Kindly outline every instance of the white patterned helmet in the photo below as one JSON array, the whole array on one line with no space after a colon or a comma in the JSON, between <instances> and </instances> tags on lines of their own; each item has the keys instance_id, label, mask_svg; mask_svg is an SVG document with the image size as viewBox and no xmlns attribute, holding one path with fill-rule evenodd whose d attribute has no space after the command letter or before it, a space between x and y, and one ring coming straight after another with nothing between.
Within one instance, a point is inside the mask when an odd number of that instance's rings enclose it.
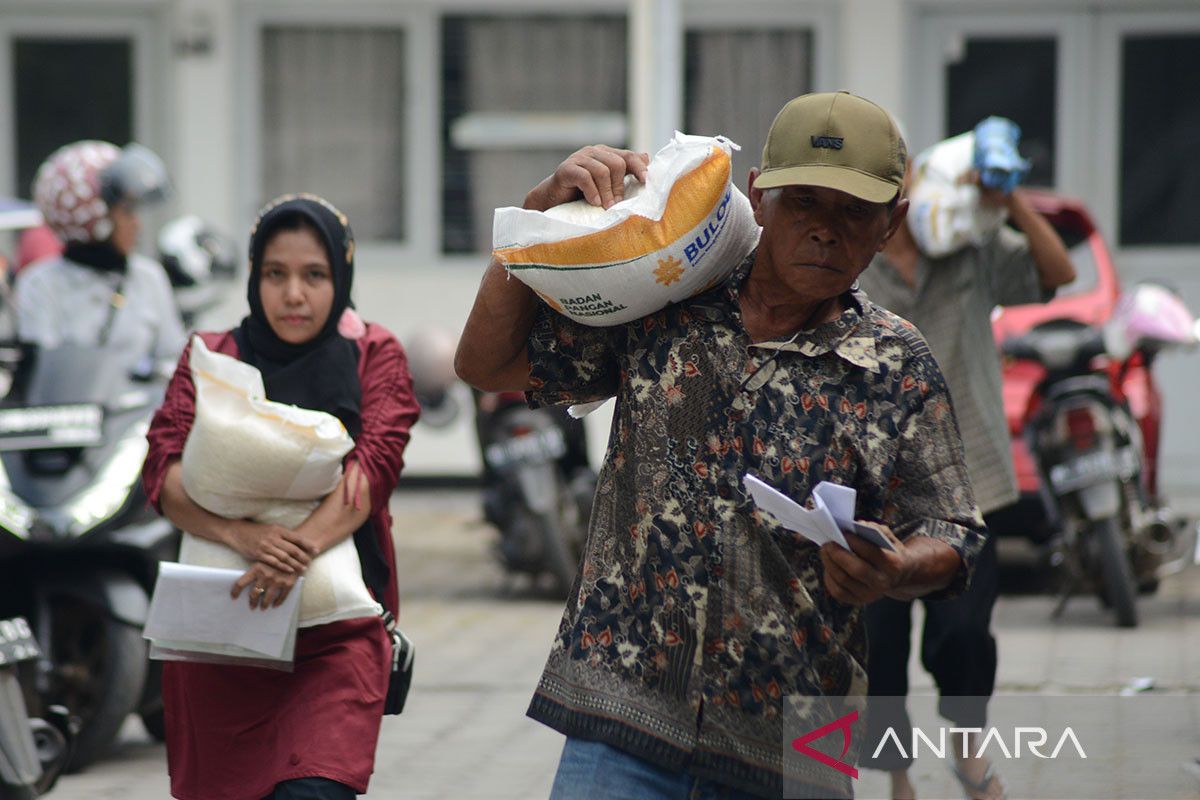
<instances>
[{"instance_id":1,"label":"white patterned helmet","mask_svg":"<svg viewBox=\"0 0 1200 800\"><path fill-rule=\"evenodd\" d=\"M162 199L169 191L169 180L161 160L144 146L133 143L121 150L111 143L97 140L85 140L65 146L54 152L39 168L33 186L34 201L51 229L65 242L88 243L107 241L113 230L109 206L118 202L140 203Z\"/></svg>"}]
</instances>

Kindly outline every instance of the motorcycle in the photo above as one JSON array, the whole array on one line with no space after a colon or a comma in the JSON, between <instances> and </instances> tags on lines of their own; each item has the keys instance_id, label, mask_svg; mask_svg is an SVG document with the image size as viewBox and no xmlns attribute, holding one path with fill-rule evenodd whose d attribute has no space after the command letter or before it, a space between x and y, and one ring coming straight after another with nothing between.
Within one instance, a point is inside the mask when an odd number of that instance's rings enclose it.
<instances>
[{"instance_id":1,"label":"motorcycle","mask_svg":"<svg viewBox=\"0 0 1200 800\"><path fill-rule=\"evenodd\" d=\"M0 798L7 800L31 800L48 792L66 765L73 736L71 717L65 708L58 706L51 707L46 719L28 716L22 680L29 681L24 669L39 657L40 652L26 620L17 618L0 620Z\"/></svg>"},{"instance_id":2,"label":"motorcycle","mask_svg":"<svg viewBox=\"0 0 1200 800\"><path fill-rule=\"evenodd\" d=\"M148 507L139 477L147 449L146 430L166 388L167 366L142 361L128 369L127 356L102 346L64 345L50 350L15 344L0 350L14 381L0 404L0 562L5 578L0 583L0 616L20 615L28 619L41 652L35 663L29 711L42 717L57 705L68 708L79 724L67 768L77 770L97 759L111 744L129 713L138 711L151 734L162 736L161 698L149 667L142 633L159 560L172 560L178 552L179 531Z\"/></svg>"},{"instance_id":3,"label":"motorcycle","mask_svg":"<svg viewBox=\"0 0 1200 800\"><path fill-rule=\"evenodd\" d=\"M1034 363L1044 371L1026 415L1023 434L1039 475L1044 528L1053 532L1048 541L1049 561L1066 577L1054 615L1060 616L1072 594L1087 589L1113 610L1119 627L1138 625L1137 594L1156 591L1160 579L1194 562L1196 530L1174 515L1153 490L1141 428L1130 409L1126 379L1132 369L1147 373L1163 351L1195 346L1198 322L1176 294L1162 286L1143 282L1119 299L1108 322L1099 327L1068 318L1047 320L1025 333L1002 341L1001 352L1008 358Z\"/></svg>"},{"instance_id":4,"label":"motorcycle","mask_svg":"<svg viewBox=\"0 0 1200 800\"><path fill-rule=\"evenodd\" d=\"M156 242L157 248L156 254L166 273L185 329L194 329L203 314L218 306L237 277L237 249L234 241L196 215L186 215L171 220L160 229Z\"/></svg>"},{"instance_id":5,"label":"motorcycle","mask_svg":"<svg viewBox=\"0 0 1200 800\"><path fill-rule=\"evenodd\" d=\"M569 417L564 409L551 408L529 409L521 392L498 393L476 393L476 428L483 458L483 505L485 519L501 532L497 550L500 561L510 572L551 576L556 593L565 597L576 580L597 478L587 463L585 438L581 421Z\"/></svg>"}]
</instances>

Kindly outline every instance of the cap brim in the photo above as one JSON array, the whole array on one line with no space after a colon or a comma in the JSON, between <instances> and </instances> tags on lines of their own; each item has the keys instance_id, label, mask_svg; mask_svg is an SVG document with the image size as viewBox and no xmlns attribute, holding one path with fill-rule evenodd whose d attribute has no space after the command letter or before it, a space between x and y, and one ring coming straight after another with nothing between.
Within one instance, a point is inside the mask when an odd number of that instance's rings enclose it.
<instances>
[{"instance_id":1,"label":"cap brim","mask_svg":"<svg viewBox=\"0 0 1200 800\"><path fill-rule=\"evenodd\" d=\"M788 186L805 185L836 189L872 203L885 203L891 201L898 193L900 186L871 175L841 165L807 165L792 167L786 167L765 171L757 176L754 187L760 190Z\"/></svg>"}]
</instances>

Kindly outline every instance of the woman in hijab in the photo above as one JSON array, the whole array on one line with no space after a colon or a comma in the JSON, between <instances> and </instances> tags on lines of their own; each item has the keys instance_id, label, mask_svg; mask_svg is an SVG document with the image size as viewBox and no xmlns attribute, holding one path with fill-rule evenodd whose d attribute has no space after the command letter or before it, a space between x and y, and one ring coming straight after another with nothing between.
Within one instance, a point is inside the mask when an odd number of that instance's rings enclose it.
<instances>
[{"instance_id":1,"label":"woman in hijab","mask_svg":"<svg viewBox=\"0 0 1200 800\"><path fill-rule=\"evenodd\" d=\"M302 525L294 528L221 518L197 506L183 491L181 457L195 414L195 391L189 366L190 347L185 351L149 432L150 447L143 475L147 496L177 527L233 548L254 564L231 589L236 598L245 590L251 607L279 605L315 556L353 535L367 585L386 610L398 614L398 599L388 500L402 469L402 455L418 413L404 352L393 335L378 325L363 323L351 308L354 242L346 217L326 201L311 195L288 195L273 201L260 213L250 241L249 316L232 332L199 334L210 350L233 356L261 370L268 399L335 414L356 442L345 459L343 480ZM299 629L293 673L241 666L165 662L163 692L172 795L183 800L338 799L365 792L373 764L390 670L390 643L381 618L371 616Z\"/></svg>"}]
</instances>

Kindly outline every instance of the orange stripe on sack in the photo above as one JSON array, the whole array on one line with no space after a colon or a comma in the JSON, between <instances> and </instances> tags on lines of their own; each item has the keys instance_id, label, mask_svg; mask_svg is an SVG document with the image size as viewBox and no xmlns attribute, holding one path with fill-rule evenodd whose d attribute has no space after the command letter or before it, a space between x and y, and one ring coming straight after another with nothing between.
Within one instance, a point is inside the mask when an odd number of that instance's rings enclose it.
<instances>
[{"instance_id":1,"label":"orange stripe on sack","mask_svg":"<svg viewBox=\"0 0 1200 800\"><path fill-rule=\"evenodd\" d=\"M612 262L624 263L662 249L699 225L720 201L728 184L731 167L731 157L721 148L715 146L711 155L693 170L678 180L672 188L661 219L655 220L635 215L610 228L557 242L495 250L493 254L498 260L509 266L528 264L558 266L587 266Z\"/></svg>"}]
</instances>

